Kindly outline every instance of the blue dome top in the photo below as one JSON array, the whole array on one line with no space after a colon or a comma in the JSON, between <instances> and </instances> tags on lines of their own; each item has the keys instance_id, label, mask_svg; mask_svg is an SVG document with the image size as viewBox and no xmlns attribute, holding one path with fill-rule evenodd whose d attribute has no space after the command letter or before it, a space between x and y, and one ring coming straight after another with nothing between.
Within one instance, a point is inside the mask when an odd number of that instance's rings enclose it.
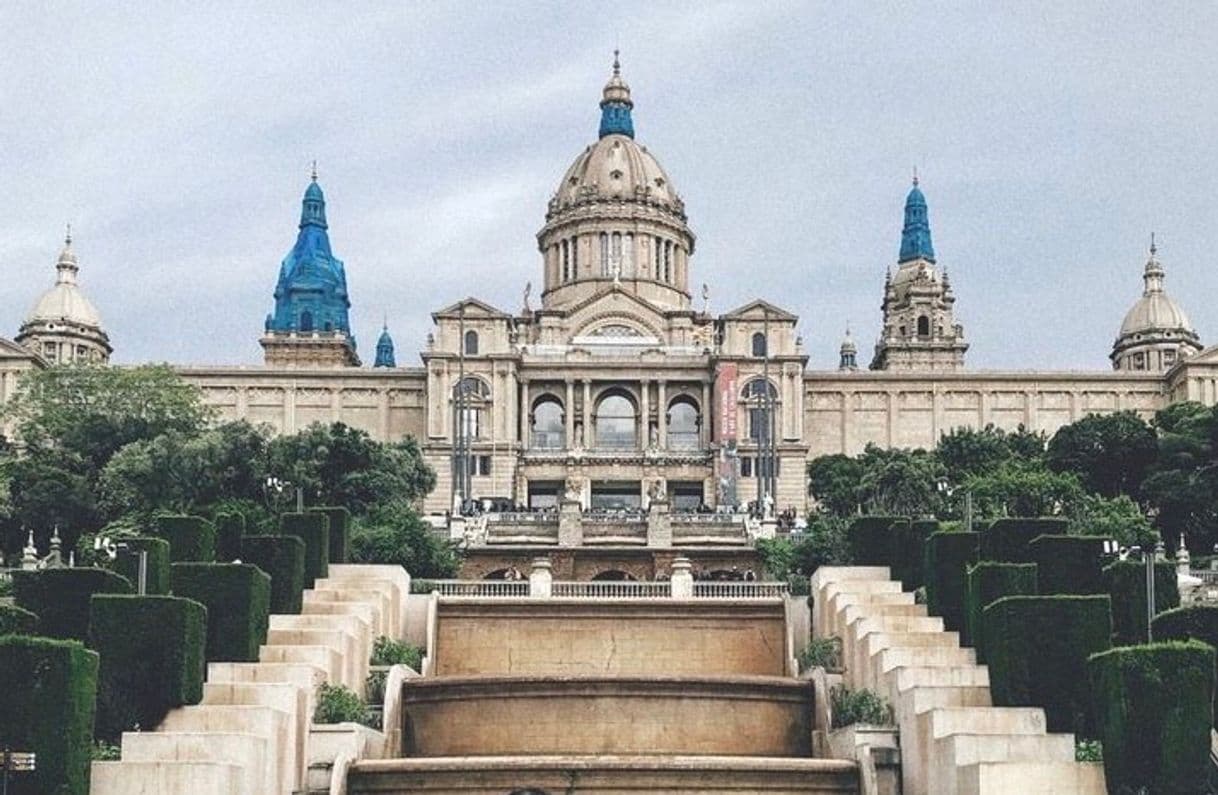
<instances>
[{"instance_id":1,"label":"blue dome top","mask_svg":"<svg viewBox=\"0 0 1218 795\"><path fill-rule=\"evenodd\" d=\"M915 177L913 185L906 199L899 262L902 263L918 259L924 259L933 263L935 258L929 225L927 203Z\"/></svg>"},{"instance_id":2,"label":"blue dome top","mask_svg":"<svg viewBox=\"0 0 1218 795\"><path fill-rule=\"evenodd\" d=\"M629 87L621 77L618 51L614 50L613 75L604 87L602 100L600 104L602 111L598 137L603 138L609 135L618 134L633 138L634 132L631 110L633 106Z\"/></svg>"},{"instance_id":3,"label":"blue dome top","mask_svg":"<svg viewBox=\"0 0 1218 795\"><path fill-rule=\"evenodd\" d=\"M384 367L391 368L396 367L394 349L394 344L386 324L378 340L376 348L376 355L374 367Z\"/></svg>"},{"instance_id":4,"label":"blue dome top","mask_svg":"<svg viewBox=\"0 0 1218 795\"><path fill-rule=\"evenodd\" d=\"M305 194L305 198L324 202L324 195L315 178L307 188Z\"/></svg>"}]
</instances>

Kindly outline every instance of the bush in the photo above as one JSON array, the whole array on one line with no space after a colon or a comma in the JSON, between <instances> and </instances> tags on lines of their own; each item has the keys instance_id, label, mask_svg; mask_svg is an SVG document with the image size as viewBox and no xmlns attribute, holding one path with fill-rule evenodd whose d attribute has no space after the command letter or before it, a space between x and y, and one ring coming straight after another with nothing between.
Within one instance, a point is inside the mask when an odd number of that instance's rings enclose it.
<instances>
[{"instance_id":1,"label":"bush","mask_svg":"<svg viewBox=\"0 0 1218 795\"><path fill-rule=\"evenodd\" d=\"M965 625L962 634L962 644L976 647L978 664L985 661L985 646L981 626L983 609L998 599L1008 596L1037 594L1037 565L982 561L968 568L965 602Z\"/></svg>"},{"instance_id":2,"label":"bush","mask_svg":"<svg viewBox=\"0 0 1218 795\"><path fill-rule=\"evenodd\" d=\"M188 599L166 596L103 595L94 596L91 602L90 646L100 654L96 736L117 743L123 731L154 729L172 707L199 703L203 695L204 650L208 613L202 604Z\"/></svg>"},{"instance_id":3,"label":"bush","mask_svg":"<svg viewBox=\"0 0 1218 795\"><path fill-rule=\"evenodd\" d=\"M365 687L368 703L374 704L383 703L388 674L388 669L370 670L365 682Z\"/></svg>"},{"instance_id":4,"label":"bush","mask_svg":"<svg viewBox=\"0 0 1218 795\"><path fill-rule=\"evenodd\" d=\"M0 637L0 739L0 747L36 753L37 767L35 774L14 777L9 785L10 795L88 795L90 787L90 763L97 685L98 655L77 642L11 635Z\"/></svg>"},{"instance_id":5,"label":"bush","mask_svg":"<svg viewBox=\"0 0 1218 795\"><path fill-rule=\"evenodd\" d=\"M26 635L38 635L38 616L34 613L14 605L0 604L0 636L9 634Z\"/></svg>"},{"instance_id":6,"label":"bush","mask_svg":"<svg viewBox=\"0 0 1218 795\"><path fill-rule=\"evenodd\" d=\"M170 545L164 538L134 537L125 539L121 543L129 545L127 549L118 551L118 555L108 568L125 577L138 589L139 551L147 552L146 567L146 595L163 595L168 593L170 588Z\"/></svg>"},{"instance_id":7,"label":"bush","mask_svg":"<svg viewBox=\"0 0 1218 795\"><path fill-rule=\"evenodd\" d=\"M1145 564L1137 559L1113 562L1103 569L1112 603L1113 619L1114 645L1128 645L1146 640L1147 603ZM1179 595L1174 564L1158 560L1155 564L1155 610L1156 614L1179 606Z\"/></svg>"},{"instance_id":8,"label":"bush","mask_svg":"<svg viewBox=\"0 0 1218 795\"><path fill-rule=\"evenodd\" d=\"M847 537L849 522L845 518L821 516L809 520L808 525L803 533L793 538L794 544L795 570L809 577L822 565L849 565L851 560Z\"/></svg>"},{"instance_id":9,"label":"bush","mask_svg":"<svg viewBox=\"0 0 1218 795\"><path fill-rule=\"evenodd\" d=\"M1044 708L1049 732L1071 732L1084 737L1094 736L1088 718L1087 659L1091 655L1111 647L1111 623L1109 599L1105 596L1010 596L998 600L983 610L982 629L990 674L990 687L994 706L1027 706Z\"/></svg>"},{"instance_id":10,"label":"bush","mask_svg":"<svg viewBox=\"0 0 1218 795\"><path fill-rule=\"evenodd\" d=\"M828 671L838 671L842 670L841 653L841 640L835 636L827 638L813 638L798 655L799 671L807 671L820 666Z\"/></svg>"},{"instance_id":11,"label":"bush","mask_svg":"<svg viewBox=\"0 0 1218 795\"><path fill-rule=\"evenodd\" d=\"M421 670L423 653L422 649L409 643L384 636L379 636L374 643L370 664L376 666L388 666L398 664L407 665L417 672Z\"/></svg>"},{"instance_id":12,"label":"bush","mask_svg":"<svg viewBox=\"0 0 1218 795\"><path fill-rule=\"evenodd\" d=\"M892 725L891 709L885 700L873 691L867 689L851 690L843 685L838 685L831 688L830 694L831 702L832 726L836 728L856 724L884 726Z\"/></svg>"},{"instance_id":13,"label":"bush","mask_svg":"<svg viewBox=\"0 0 1218 795\"><path fill-rule=\"evenodd\" d=\"M131 582L124 577L104 569L83 567L51 569L36 571L17 571L13 574L16 605L38 615L40 633L48 637L86 641L88 637L89 599L96 593L132 593L134 589Z\"/></svg>"},{"instance_id":14,"label":"bush","mask_svg":"<svg viewBox=\"0 0 1218 795\"><path fill-rule=\"evenodd\" d=\"M394 502L381 507L363 519L352 531L351 562L357 563L392 564L400 565L414 577L441 579L455 576L459 568L459 559L452 542L438 537L408 504Z\"/></svg>"},{"instance_id":15,"label":"bush","mask_svg":"<svg viewBox=\"0 0 1218 795\"><path fill-rule=\"evenodd\" d=\"M356 693L344 686L323 683L319 688L313 722L317 724L328 724L352 722L370 725L372 718L365 703Z\"/></svg>"},{"instance_id":16,"label":"bush","mask_svg":"<svg viewBox=\"0 0 1218 795\"><path fill-rule=\"evenodd\" d=\"M1136 792L1143 788L1152 793L1206 794L1214 691L1215 649L1198 641L1174 642L1117 648L1091 657L1088 666L1093 709L1103 750L1106 779L1109 792Z\"/></svg>"},{"instance_id":17,"label":"bush","mask_svg":"<svg viewBox=\"0 0 1218 795\"><path fill-rule=\"evenodd\" d=\"M852 521L847 532L847 541L850 555L855 564L861 566L892 566L895 543L896 525L909 523L907 518L895 516L861 516Z\"/></svg>"},{"instance_id":18,"label":"bush","mask_svg":"<svg viewBox=\"0 0 1218 795\"><path fill-rule=\"evenodd\" d=\"M1089 595L1109 593L1103 573L1103 548L1106 538L1090 536L1042 535L1036 538L1030 544L1031 556L1038 566L1037 585L1041 595L1061 594Z\"/></svg>"},{"instance_id":19,"label":"bush","mask_svg":"<svg viewBox=\"0 0 1218 795\"><path fill-rule=\"evenodd\" d=\"M981 544L980 549L981 559L998 562L1013 562L1024 563L1035 562L1029 545L1033 539L1042 535L1066 535L1068 524L1065 519L1043 518L1002 518L994 521L981 535Z\"/></svg>"},{"instance_id":20,"label":"bush","mask_svg":"<svg viewBox=\"0 0 1218 795\"><path fill-rule=\"evenodd\" d=\"M270 577L252 564L234 564L176 563L172 565L173 595L197 601L207 608L206 660L210 662L229 661L236 662L257 661L260 646L264 644L267 638L271 581Z\"/></svg>"},{"instance_id":21,"label":"bush","mask_svg":"<svg viewBox=\"0 0 1218 795\"><path fill-rule=\"evenodd\" d=\"M92 761L121 761L121 745L109 743L102 741L95 741L92 745L90 751L90 757Z\"/></svg>"},{"instance_id":22,"label":"bush","mask_svg":"<svg viewBox=\"0 0 1218 795\"><path fill-rule=\"evenodd\" d=\"M962 631L964 626L964 603L966 588L967 566L977 561L980 534L969 532L940 532L930 534L925 545L924 558L924 577L928 609L931 614L943 617L947 629L951 631Z\"/></svg>"},{"instance_id":23,"label":"bush","mask_svg":"<svg viewBox=\"0 0 1218 795\"><path fill-rule=\"evenodd\" d=\"M300 513L284 513L281 517L281 534L295 536L304 541L305 549L304 583L306 588L312 587L316 579L328 576L329 550L329 519L325 514L308 512Z\"/></svg>"},{"instance_id":24,"label":"bush","mask_svg":"<svg viewBox=\"0 0 1218 795\"><path fill-rule=\"evenodd\" d=\"M1188 606L1169 610L1156 615L1152 623L1153 635L1156 641L1183 640L1194 639L1218 648L1218 606L1209 604ZM1218 730L1218 691L1215 695L1214 725Z\"/></svg>"},{"instance_id":25,"label":"bush","mask_svg":"<svg viewBox=\"0 0 1218 795\"><path fill-rule=\"evenodd\" d=\"M170 563L189 562L213 562L216 558L216 533L213 525L202 517L165 515L156 518L156 529L157 535L167 540L170 546Z\"/></svg>"},{"instance_id":26,"label":"bush","mask_svg":"<svg viewBox=\"0 0 1218 795\"><path fill-rule=\"evenodd\" d=\"M905 590L914 590L924 584L923 564L925 543L931 534L940 531L941 527L937 521L920 521L898 522L893 527L893 540L892 577L901 581Z\"/></svg>"},{"instance_id":27,"label":"bush","mask_svg":"<svg viewBox=\"0 0 1218 795\"><path fill-rule=\"evenodd\" d=\"M270 610L271 614L299 614L302 609L302 597L304 586L305 544L298 536L265 535L261 536L247 536L242 539L241 558L243 562L255 565L271 577Z\"/></svg>"},{"instance_id":28,"label":"bush","mask_svg":"<svg viewBox=\"0 0 1218 795\"><path fill-rule=\"evenodd\" d=\"M347 563L350 556L350 540L349 536L350 512L346 507L319 507L310 509L310 511L325 514L329 519L329 563Z\"/></svg>"},{"instance_id":29,"label":"bush","mask_svg":"<svg viewBox=\"0 0 1218 795\"><path fill-rule=\"evenodd\" d=\"M216 547L216 561L221 562L230 562L241 559L242 553L242 540L246 530L246 520L243 514L236 512L222 512L215 515Z\"/></svg>"}]
</instances>

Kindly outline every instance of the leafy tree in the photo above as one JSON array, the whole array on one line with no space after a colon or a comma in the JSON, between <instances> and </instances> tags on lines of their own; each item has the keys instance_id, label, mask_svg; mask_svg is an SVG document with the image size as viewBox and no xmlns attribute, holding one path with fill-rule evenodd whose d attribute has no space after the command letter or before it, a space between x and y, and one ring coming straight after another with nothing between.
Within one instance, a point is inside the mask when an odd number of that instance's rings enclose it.
<instances>
[{"instance_id":1,"label":"leafy tree","mask_svg":"<svg viewBox=\"0 0 1218 795\"><path fill-rule=\"evenodd\" d=\"M810 520L804 534L799 537L793 548L794 565L797 572L809 576L822 565L847 565L851 562L847 539L849 519L836 517L819 517Z\"/></svg>"},{"instance_id":2,"label":"leafy tree","mask_svg":"<svg viewBox=\"0 0 1218 795\"><path fill-rule=\"evenodd\" d=\"M1069 532L1082 535L1092 535L1112 538L1125 546L1140 545L1144 548L1158 540L1158 534L1138 504L1125 494L1112 498L1106 498L1099 495L1083 495L1069 507Z\"/></svg>"},{"instance_id":3,"label":"leafy tree","mask_svg":"<svg viewBox=\"0 0 1218 795\"><path fill-rule=\"evenodd\" d=\"M859 505L859 485L863 471L862 465L858 460L842 454L820 456L808 463L809 493L820 505L824 512L840 516L850 515L857 512Z\"/></svg>"},{"instance_id":4,"label":"leafy tree","mask_svg":"<svg viewBox=\"0 0 1218 795\"><path fill-rule=\"evenodd\" d=\"M1158 443L1154 429L1131 410L1105 415L1090 415L1058 430L1048 445L1046 459L1050 468L1058 472L1076 473L1086 488L1107 497L1127 494L1136 499L1140 496L1143 482L1158 453Z\"/></svg>"},{"instance_id":5,"label":"leafy tree","mask_svg":"<svg viewBox=\"0 0 1218 795\"><path fill-rule=\"evenodd\" d=\"M397 564L403 566L415 578L445 578L455 576L459 567L459 558L453 543L436 535L409 504L399 500L375 507L369 514L355 521L351 537L351 561L357 563Z\"/></svg>"},{"instance_id":6,"label":"leafy tree","mask_svg":"<svg viewBox=\"0 0 1218 795\"><path fill-rule=\"evenodd\" d=\"M973 495L975 515L984 518L1007 516L1026 517L1048 516L1065 513L1085 494L1075 474L1054 472L1035 462L1010 460L991 472L967 478L962 487Z\"/></svg>"},{"instance_id":7,"label":"leafy tree","mask_svg":"<svg viewBox=\"0 0 1218 795\"><path fill-rule=\"evenodd\" d=\"M959 427L941 436L935 451L936 456L945 469L947 478L954 484L960 484L966 477L982 474L995 468L1012 459L1034 461L1043 458L1046 441L1044 434L1029 431L1021 424L1016 431L1009 432L990 424L982 429Z\"/></svg>"},{"instance_id":8,"label":"leafy tree","mask_svg":"<svg viewBox=\"0 0 1218 795\"><path fill-rule=\"evenodd\" d=\"M20 551L25 545L27 532L34 531L37 547L45 553L51 534L58 528L66 550L70 549L81 532L97 526L100 522L92 484L75 457L68 455L59 456L38 449L23 456L8 456L2 466L8 488L9 508L4 527L4 549L10 554Z\"/></svg>"},{"instance_id":9,"label":"leafy tree","mask_svg":"<svg viewBox=\"0 0 1218 795\"><path fill-rule=\"evenodd\" d=\"M869 444L859 460L863 468L860 484L860 496L867 512L878 514L915 516L934 515L942 503L936 487L944 469L932 454L920 449L912 450L883 449Z\"/></svg>"},{"instance_id":10,"label":"leafy tree","mask_svg":"<svg viewBox=\"0 0 1218 795\"><path fill-rule=\"evenodd\" d=\"M1186 402L1170 406L1157 413L1153 423L1159 431L1157 459L1143 483L1143 496L1157 511L1156 523L1168 543L1174 545L1181 534L1185 534L1193 548L1209 550L1218 537L1218 425L1218 411L1196 403Z\"/></svg>"}]
</instances>

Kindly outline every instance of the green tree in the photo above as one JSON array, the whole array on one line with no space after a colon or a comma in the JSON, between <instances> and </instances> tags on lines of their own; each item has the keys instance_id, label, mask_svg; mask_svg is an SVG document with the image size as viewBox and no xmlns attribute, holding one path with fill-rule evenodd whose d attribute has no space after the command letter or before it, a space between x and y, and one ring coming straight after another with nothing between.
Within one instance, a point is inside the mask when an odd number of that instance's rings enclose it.
<instances>
[{"instance_id":1,"label":"green tree","mask_svg":"<svg viewBox=\"0 0 1218 795\"><path fill-rule=\"evenodd\" d=\"M942 505L937 485L944 472L943 468L932 454L924 450L883 449L869 444L859 459L863 470L859 487L861 500L867 512L877 514L919 516L935 515Z\"/></svg>"},{"instance_id":2,"label":"green tree","mask_svg":"<svg viewBox=\"0 0 1218 795\"><path fill-rule=\"evenodd\" d=\"M1112 538L1125 546L1153 544L1160 536L1147 518L1139 505L1126 495L1108 498L1093 494L1083 496L1073 502L1069 509L1069 532L1082 535L1092 535Z\"/></svg>"},{"instance_id":3,"label":"green tree","mask_svg":"<svg viewBox=\"0 0 1218 795\"><path fill-rule=\"evenodd\" d=\"M375 507L365 516L355 520L351 537L351 561L357 563L397 564L402 566L415 578L446 578L455 576L459 567L459 557L453 543L436 535L408 503L401 501L393 501Z\"/></svg>"},{"instance_id":4,"label":"green tree","mask_svg":"<svg viewBox=\"0 0 1218 795\"><path fill-rule=\"evenodd\" d=\"M968 477L962 487L973 496L975 517L990 518L1005 516L1028 517L1047 516L1068 513L1071 508L1085 493L1074 473L1053 472L1037 462L1010 460L990 472Z\"/></svg>"},{"instance_id":5,"label":"green tree","mask_svg":"<svg viewBox=\"0 0 1218 795\"><path fill-rule=\"evenodd\" d=\"M1170 406L1157 413L1153 423L1159 432L1157 458L1142 486L1143 498L1157 510L1156 523L1168 544L1174 546L1181 534L1186 535L1193 549L1209 550L1218 539L1218 458L1215 453L1218 448L1218 412L1198 403L1186 402Z\"/></svg>"},{"instance_id":6,"label":"green tree","mask_svg":"<svg viewBox=\"0 0 1218 795\"><path fill-rule=\"evenodd\" d=\"M809 493L819 504L823 512L839 516L844 516L857 513L859 505L859 485L863 471L862 465L858 460L842 454L835 454L817 457L807 464Z\"/></svg>"},{"instance_id":7,"label":"green tree","mask_svg":"<svg viewBox=\"0 0 1218 795\"><path fill-rule=\"evenodd\" d=\"M1087 489L1108 497L1126 494L1136 499L1140 497L1143 482L1158 453L1158 442L1154 429L1133 411L1123 411L1105 415L1090 415L1059 430L1050 441L1046 456L1049 467L1055 471L1076 473Z\"/></svg>"}]
</instances>

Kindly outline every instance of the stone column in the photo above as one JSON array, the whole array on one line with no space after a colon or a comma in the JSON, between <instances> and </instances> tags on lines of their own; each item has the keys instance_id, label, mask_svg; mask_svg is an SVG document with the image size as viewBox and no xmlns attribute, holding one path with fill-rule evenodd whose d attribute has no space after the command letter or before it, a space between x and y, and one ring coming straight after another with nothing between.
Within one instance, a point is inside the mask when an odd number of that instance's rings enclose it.
<instances>
[{"instance_id":1,"label":"stone column","mask_svg":"<svg viewBox=\"0 0 1218 795\"><path fill-rule=\"evenodd\" d=\"M561 497L559 519L559 547L579 547L582 543L582 506L580 500L570 498L566 493Z\"/></svg>"},{"instance_id":2,"label":"stone column","mask_svg":"<svg viewBox=\"0 0 1218 795\"><path fill-rule=\"evenodd\" d=\"M549 598L552 594L552 568L550 560L545 557L534 558L529 576L529 596L535 598Z\"/></svg>"},{"instance_id":3,"label":"stone column","mask_svg":"<svg viewBox=\"0 0 1218 795\"><path fill-rule=\"evenodd\" d=\"M711 426L711 406L710 408L711 399L710 384L704 381L701 386L701 405L700 412L701 420L699 428L699 436L700 448L705 449L709 447L709 434Z\"/></svg>"},{"instance_id":4,"label":"stone column","mask_svg":"<svg viewBox=\"0 0 1218 795\"><path fill-rule=\"evenodd\" d=\"M666 495L650 499L647 521L647 543L649 547L672 547L672 536L670 504Z\"/></svg>"},{"instance_id":5,"label":"stone column","mask_svg":"<svg viewBox=\"0 0 1218 795\"><path fill-rule=\"evenodd\" d=\"M583 382L583 446L589 450L594 447L594 443L592 421L591 390L591 383L590 379L585 378Z\"/></svg>"},{"instance_id":6,"label":"stone column","mask_svg":"<svg viewBox=\"0 0 1218 795\"><path fill-rule=\"evenodd\" d=\"M522 378L519 382L519 396L518 400L519 408L519 427L521 450L528 450L530 446L531 426L532 419L529 410L529 394L528 381Z\"/></svg>"},{"instance_id":7,"label":"stone column","mask_svg":"<svg viewBox=\"0 0 1218 795\"><path fill-rule=\"evenodd\" d=\"M658 412L657 421L658 443L661 449L668 449L667 432L667 411L666 380L659 380L657 383L657 410Z\"/></svg>"},{"instance_id":8,"label":"stone column","mask_svg":"<svg viewBox=\"0 0 1218 795\"><path fill-rule=\"evenodd\" d=\"M568 378L565 384L566 389L565 393L564 416L564 447L568 449L573 448L575 437L574 435L575 423L574 383L572 379Z\"/></svg>"},{"instance_id":9,"label":"stone column","mask_svg":"<svg viewBox=\"0 0 1218 795\"><path fill-rule=\"evenodd\" d=\"M643 449L649 449L651 440L650 429L650 400L649 396L650 388L650 382L647 378L640 381L640 402L639 406L640 414L641 432L640 436Z\"/></svg>"},{"instance_id":10,"label":"stone column","mask_svg":"<svg viewBox=\"0 0 1218 795\"><path fill-rule=\"evenodd\" d=\"M670 580L671 584L671 594L673 599L691 599L693 595L693 577L689 558L682 556L673 560Z\"/></svg>"}]
</instances>

